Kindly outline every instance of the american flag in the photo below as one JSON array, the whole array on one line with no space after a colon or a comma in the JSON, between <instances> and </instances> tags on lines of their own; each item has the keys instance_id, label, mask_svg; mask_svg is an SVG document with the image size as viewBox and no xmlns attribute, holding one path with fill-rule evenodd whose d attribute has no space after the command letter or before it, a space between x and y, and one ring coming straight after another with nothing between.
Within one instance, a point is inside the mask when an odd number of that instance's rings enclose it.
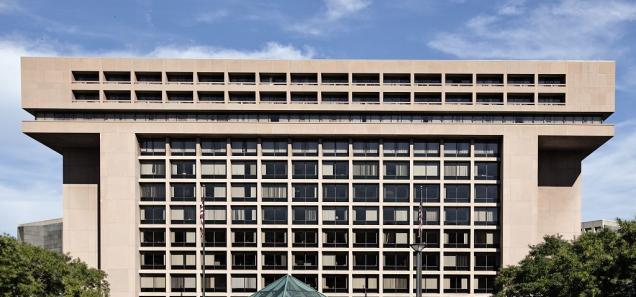
<instances>
[{"instance_id":1,"label":"american flag","mask_svg":"<svg viewBox=\"0 0 636 297\"><path fill-rule=\"evenodd\" d=\"M205 225L205 207L206 206L202 205L200 207L200 216L199 214L201 226L201 233L203 237L204 231Z\"/></svg>"}]
</instances>

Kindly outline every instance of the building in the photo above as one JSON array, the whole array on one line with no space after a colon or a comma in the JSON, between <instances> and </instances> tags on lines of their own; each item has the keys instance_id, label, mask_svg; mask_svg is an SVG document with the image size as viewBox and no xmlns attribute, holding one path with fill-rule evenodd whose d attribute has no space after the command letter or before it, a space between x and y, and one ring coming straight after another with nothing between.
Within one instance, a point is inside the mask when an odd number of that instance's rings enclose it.
<instances>
[{"instance_id":1,"label":"building","mask_svg":"<svg viewBox=\"0 0 636 297\"><path fill-rule=\"evenodd\" d=\"M586 221L581 223L581 232L598 232L604 229L608 229L614 231L618 230L619 226L617 221L610 220L606 220L602 220Z\"/></svg>"},{"instance_id":2,"label":"building","mask_svg":"<svg viewBox=\"0 0 636 297\"><path fill-rule=\"evenodd\" d=\"M607 61L399 61L321 60L297 61L76 58L22 58L22 105L35 118L23 122L23 132L63 155L64 251L108 272L112 297L200 295L203 279L201 263L205 261L208 296L247 296L287 273L331 296L413 296L415 265L409 244L422 240L428 247L423 257L425 291L432 296L453 293L486 295L491 292L497 267L517 263L547 233L573 237L580 233L580 161L613 136L613 126L604 121L614 110L615 64ZM205 258L201 244L201 222L197 219L201 200L205 200ZM420 202L423 207L421 239L418 231Z\"/></svg>"},{"instance_id":3,"label":"building","mask_svg":"<svg viewBox=\"0 0 636 297\"><path fill-rule=\"evenodd\" d=\"M62 253L63 251L63 241L62 243L63 225L62 218L56 219L35 222L22 224L17 227L17 239L21 242L44 248L51 251Z\"/></svg>"}]
</instances>

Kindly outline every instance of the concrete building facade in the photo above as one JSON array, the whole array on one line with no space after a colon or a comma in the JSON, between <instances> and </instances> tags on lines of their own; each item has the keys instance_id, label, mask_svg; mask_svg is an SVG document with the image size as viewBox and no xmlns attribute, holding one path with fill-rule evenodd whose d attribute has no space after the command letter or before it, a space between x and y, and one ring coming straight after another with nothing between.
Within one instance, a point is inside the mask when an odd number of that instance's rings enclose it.
<instances>
[{"instance_id":1,"label":"concrete building facade","mask_svg":"<svg viewBox=\"0 0 636 297\"><path fill-rule=\"evenodd\" d=\"M601 220L585 221L581 223L581 232L598 232L604 229L608 229L614 231L618 230L619 226L617 221L611 220L607 220L603 219Z\"/></svg>"},{"instance_id":2,"label":"concrete building facade","mask_svg":"<svg viewBox=\"0 0 636 297\"><path fill-rule=\"evenodd\" d=\"M59 219L54 219L42 221L20 224L17 229L17 239L22 242L47 249L48 250L61 253L63 252L63 221L60 217Z\"/></svg>"},{"instance_id":3,"label":"concrete building facade","mask_svg":"<svg viewBox=\"0 0 636 297\"><path fill-rule=\"evenodd\" d=\"M425 242L423 287L427 295L489 295L497 268L516 263L546 234L562 234L568 239L580 233L580 161L613 136L613 126L604 121L614 110L615 64L607 61L399 61L323 60L293 61L77 58L22 58L22 106L35 117L23 123L23 132L63 155L64 251L108 272L112 296L200 296L204 282L207 296L247 296L284 274L291 274L329 296L414 296L415 261L409 243ZM204 201L205 228L198 218Z\"/></svg>"}]
</instances>

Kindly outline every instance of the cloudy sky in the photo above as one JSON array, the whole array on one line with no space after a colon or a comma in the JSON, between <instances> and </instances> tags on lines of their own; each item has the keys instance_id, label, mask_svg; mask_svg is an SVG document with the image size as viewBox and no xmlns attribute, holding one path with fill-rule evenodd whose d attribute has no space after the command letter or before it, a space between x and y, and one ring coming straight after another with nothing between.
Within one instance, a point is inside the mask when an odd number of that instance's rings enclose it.
<instances>
[{"instance_id":1,"label":"cloudy sky","mask_svg":"<svg viewBox=\"0 0 636 297\"><path fill-rule=\"evenodd\" d=\"M234 1L226 0L202 1L152 1L148 0L100 1L0 0L0 131L4 145L0 145L0 232L14 234L18 223L61 217L61 157L20 133L20 121L29 117L20 107L19 56L100 56L313 59L330 58L351 59L607 59L617 61L616 113L609 120L617 126L616 137L584 161L583 219L632 218L636 215L636 88L636 1L584 1L562 0L543 1L397 0Z\"/></svg>"}]
</instances>

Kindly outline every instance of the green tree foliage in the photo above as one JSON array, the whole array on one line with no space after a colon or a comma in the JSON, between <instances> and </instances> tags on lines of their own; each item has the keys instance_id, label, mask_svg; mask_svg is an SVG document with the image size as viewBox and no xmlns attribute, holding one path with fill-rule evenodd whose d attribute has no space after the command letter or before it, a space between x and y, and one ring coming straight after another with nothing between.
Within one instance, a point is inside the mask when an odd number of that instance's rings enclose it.
<instances>
[{"instance_id":1,"label":"green tree foliage","mask_svg":"<svg viewBox=\"0 0 636 297\"><path fill-rule=\"evenodd\" d=\"M535 297L544 296L548 297L577 296L589 297L593 296L616 297L636 296L636 221L619 221L619 231L604 230L597 233L585 233L572 241L568 241L556 236L545 236L544 242L532 247L529 255L517 265L504 268L500 272L496 280L498 292L495 296L502 297L514 296L516 297L531 296Z\"/></svg>"},{"instance_id":2,"label":"green tree foliage","mask_svg":"<svg viewBox=\"0 0 636 297\"><path fill-rule=\"evenodd\" d=\"M9 236L0 236L0 297L46 297L50 296L79 297L101 297L108 296L109 286L105 279L106 274L99 270L91 268L79 260L37 247L22 243Z\"/></svg>"}]
</instances>

